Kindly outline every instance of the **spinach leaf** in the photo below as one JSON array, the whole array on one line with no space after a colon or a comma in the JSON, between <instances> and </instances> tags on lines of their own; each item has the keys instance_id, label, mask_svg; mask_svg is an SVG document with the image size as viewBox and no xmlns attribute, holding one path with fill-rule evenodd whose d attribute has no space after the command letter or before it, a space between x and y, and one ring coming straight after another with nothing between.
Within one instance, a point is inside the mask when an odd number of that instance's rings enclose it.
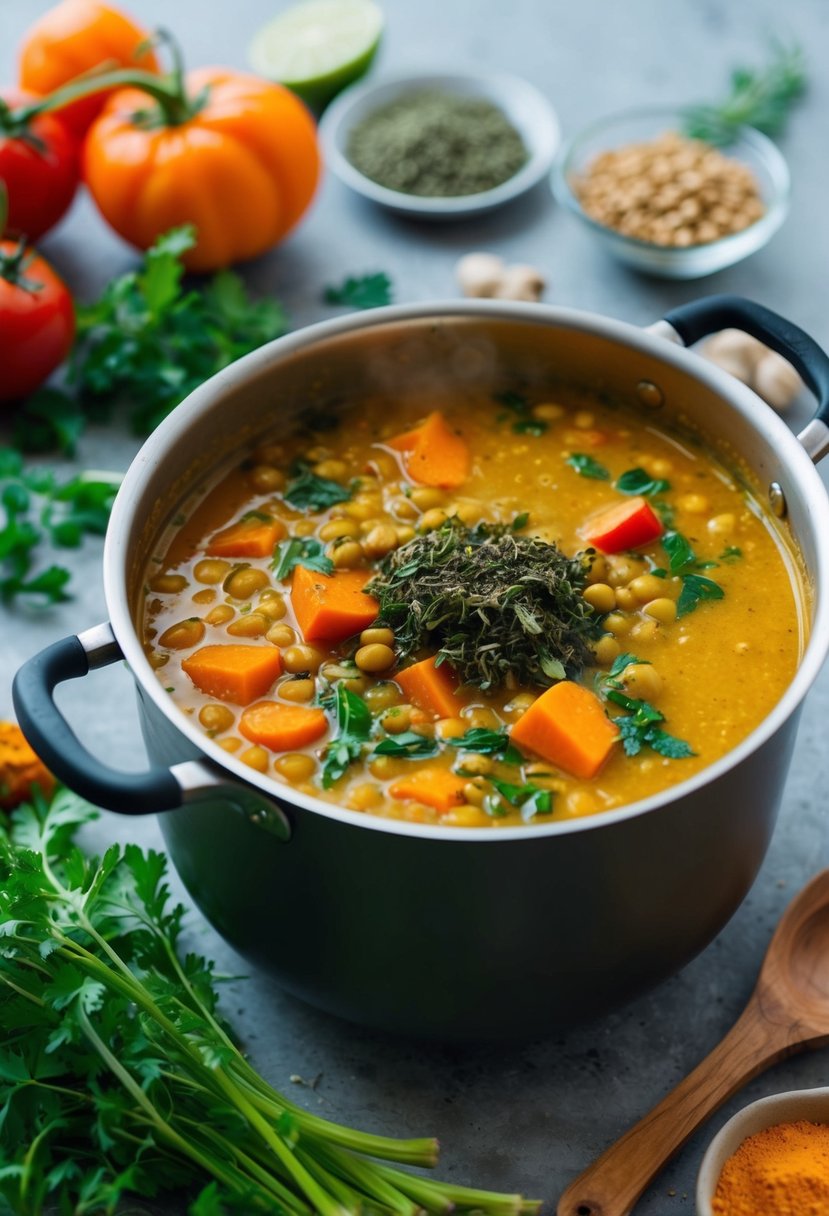
<instances>
[{"instance_id":1,"label":"spinach leaf","mask_svg":"<svg viewBox=\"0 0 829 1216\"><path fill-rule=\"evenodd\" d=\"M328 789L345 774L350 765L361 759L365 743L369 742L372 726L372 715L367 705L360 696L346 689L340 682L336 689L334 700L337 718L337 734L328 744L325 751L322 776L323 789Z\"/></svg>"},{"instance_id":2,"label":"spinach leaf","mask_svg":"<svg viewBox=\"0 0 829 1216\"><path fill-rule=\"evenodd\" d=\"M523 763L523 757L511 743L510 738L505 730L496 731L484 728L470 728L463 735L445 740L448 744L462 750L482 754L496 755L505 763L519 765Z\"/></svg>"},{"instance_id":3,"label":"spinach leaf","mask_svg":"<svg viewBox=\"0 0 829 1216\"><path fill-rule=\"evenodd\" d=\"M542 788L530 782L519 785L508 783L489 776L488 779L497 791L497 795L486 795L483 808L490 817L502 817L509 813L510 808L520 808L522 820L529 821L537 814L550 814L553 808L553 792Z\"/></svg>"}]
</instances>

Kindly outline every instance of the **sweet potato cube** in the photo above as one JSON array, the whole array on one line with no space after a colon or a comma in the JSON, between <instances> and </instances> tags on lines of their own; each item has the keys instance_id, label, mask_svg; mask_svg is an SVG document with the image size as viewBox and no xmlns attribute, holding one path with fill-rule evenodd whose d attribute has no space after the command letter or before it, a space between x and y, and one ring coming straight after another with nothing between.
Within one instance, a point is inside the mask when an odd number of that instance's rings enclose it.
<instances>
[{"instance_id":1,"label":"sweet potato cube","mask_svg":"<svg viewBox=\"0 0 829 1216\"><path fill-rule=\"evenodd\" d=\"M282 672L282 661L279 649L271 645L218 644L202 647L182 662L182 668L197 687L208 696L245 706L264 695Z\"/></svg>"},{"instance_id":2,"label":"sweet potato cube","mask_svg":"<svg viewBox=\"0 0 829 1216\"><path fill-rule=\"evenodd\" d=\"M267 557L272 554L276 543L285 536L286 530L282 522L272 517L263 518L253 513L217 533L211 538L206 549L207 555L225 557Z\"/></svg>"},{"instance_id":3,"label":"sweet potato cube","mask_svg":"<svg viewBox=\"0 0 829 1216\"><path fill-rule=\"evenodd\" d=\"M429 415L418 429L402 434L387 441L387 446L404 452L406 459L406 470L412 480L424 485L447 489L457 488L468 478L471 465L471 453L465 440L450 428L441 412L437 411Z\"/></svg>"},{"instance_id":4,"label":"sweet potato cube","mask_svg":"<svg viewBox=\"0 0 829 1216\"><path fill-rule=\"evenodd\" d=\"M563 681L546 690L511 728L511 740L521 748L535 753L570 775L583 779L595 777L607 759L618 737L617 728L607 716L599 698L588 689L571 681Z\"/></svg>"},{"instance_id":5,"label":"sweet potato cube","mask_svg":"<svg viewBox=\"0 0 829 1216\"><path fill-rule=\"evenodd\" d=\"M464 703L457 691L459 682L455 671L445 663L437 667L433 656L400 671L394 678L412 704L441 718L457 717Z\"/></svg>"},{"instance_id":6,"label":"sweet potato cube","mask_svg":"<svg viewBox=\"0 0 829 1216\"><path fill-rule=\"evenodd\" d=\"M320 708L269 701L260 701L246 708L241 716L239 730L244 737L273 751L293 751L304 747L318 739L328 729L328 721L325 712Z\"/></svg>"},{"instance_id":7,"label":"sweet potato cube","mask_svg":"<svg viewBox=\"0 0 829 1216\"><path fill-rule=\"evenodd\" d=\"M379 606L373 597L364 593L363 588L372 575L368 571L344 570L328 575L298 565L293 572L291 592L292 606L305 641L324 641L336 643L362 631L376 620Z\"/></svg>"},{"instance_id":8,"label":"sweet potato cube","mask_svg":"<svg viewBox=\"0 0 829 1216\"><path fill-rule=\"evenodd\" d=\"M446 813L465 801L463 790L466 784L465 779L439 767L421 769L399 779L388 788L391 796L399 800L413 800L433 808L441 813Z\"/></svg>"}]
</instances>

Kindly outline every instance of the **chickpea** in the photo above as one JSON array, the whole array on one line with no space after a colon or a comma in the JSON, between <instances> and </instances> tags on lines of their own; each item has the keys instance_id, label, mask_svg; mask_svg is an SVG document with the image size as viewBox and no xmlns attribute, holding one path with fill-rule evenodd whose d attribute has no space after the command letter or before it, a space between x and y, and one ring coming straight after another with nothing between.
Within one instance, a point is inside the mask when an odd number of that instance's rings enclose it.
<instances>
[{"instance_id":1,"label":"chickpea","mask_svg":"<svg viewBox=\"0 0 829 1216\"><path fill-rule=\"evenodd\" d=\"M533 417L539 420L551 422L556 421L564 417L566 411L564 407L556 403L548 403L544 402L537 405L532 408Z\"/></svg>"},{"instance_id":2,"label":"chickpea","mask_svg":"<svg viewBox=\"0 0 829 1216\"><path fill-rule=\"evenodd\" d=\"M592 559L591 565L587 577L588 584L593 585L606 581L609 569L607 559L603 554L596 554Z\"/></svg>"},{"instance_id":3,"label":"chickpea","mask_svg":"<svg viewBox=\"0 0 829 1216\"><path fill-rule=\"evenodd\" d=\"M364 646L376 643L382 644L391 647L394 645L394 633L390 628L377 626L369 628L362 631L360 635L360 642Z\"/></svg>"},{"instance_id":4,"label":"chickpea","mask_svg":"<svg viewBox=\"0 0 829 1216\"><path fill-rule=\"evenodd\" d=\"M486 707L474 707L465 710L462 714L468 724L468 728L479 728L493 730L498 730L501 724L497 716L494 711Z\"/></svg>"},{"instance_id":5,"label":"chickpea","mask_svg":"<svg viewBox=\"0 0 829 1216\"><path fill-rule=\"evenodd\" d=\"M669 477L673 471L673 463L667 458L658 457L649 461L646 467L652 477L664 479Z\"/></svg>"},{"instance_id":6,"label":"chickpea","mask_svg":"<svg viewBox=\"0 0 829 1216\"><path fill-rule=\"evenodd\" d=\"M342 538L356 538L360 532L360 526L355 520L344 518L330 520L321 526L319 530L320 539L324 541L330 541Z\"/></svg>"},{"instance_id":7,"label":"chickpea","mask_svg":"<svg viewBox=\"0 0 829 1216\"><path fill-rule=\"evenodd\" d=\"M662 596L645 604L642 611L649 617L661 624L671 624L676 620L677 614L677 606L674 601L664 596Z\"/></svg>"},{"instance_id":8,"label":"chickpea","mask_svg":"<svg viewBox=\"0 0 829 1216\"><path fill-rule=\"evenodd\" d=\"M418 486L411 490L411 501L422 511L427 511L431 509L444 506L446 499L445 493L436 488L425 486Z\"/></svg>"},{"instance_id":9,"label":"chickpea","mask_svg":"<svg viewBox=\"0 0 829 1216\"><path fill-rule=\"evenodd\" d=\"M645 603L664 595L665 587L665 580L651 574L643 574L633 579L629 585L629 589L639 603Z\"/></svg>"},{"instance_id":10,"label":"chickpea","mask_svg":"<svg viewBox=\"0 0 829 1216\"><path fill-rule=\"evenodd\" d=\"M344 504L343 511L347 517L357 521L363 521L372 518L377 512L379 503L370 503L358 500ZM412 507L415 516L417 513L416 508Z\"/></svg>"},{"instance_id":11,"label":"chickpea","mask_svg":"<svg viewBox=\"0 0 829 1216\"><path fill-rule=\"evenodd\" d=\"M283 624L276 624L269 629L265 636L269 642L280 647L290 647L296 639L296 631L290 626Z\"/></svg>"},{"instance_id":12,"label":"chickpea","mask_svg":"<svg viewBox=\"0 0 829 1216\"><path fill-rule=\"evenodd\" d=\"M412 521L418 518L419 512L415 504L406 497L402 496L393 499L390 504L390 508L394 516L401 521Z\"/></svg>"},{"instance_id":13,"label":"chickpea","mask_svg":"<svg viewBox=\"0 0 829 1216\"><path fill-rule=\"evenodd\" d=\"M184 575L169 574L157 574L150 580L149 585L151 590L164 594L172 594L179 593L185 590L188 585L188 580Z\"/></svg>"},{"instance_id":14,"label":"chickpea","mask_svg":"<svg viewBox=\"0 0 829 1216\"><path fill-rule=\"evenodd\" d=\"M264 494L273 493L282 489L285 484L284 474L278 469L268 464L258 464L250 471L249 478L252 487L259 493Z\"/></svg>"},{"instance_id":15,"label":"chickpea","mask_svg":"<svg viewBox=\"0 0 829 1216\"><path fill-rule=\"evenodd\" d=\"M327 553L336 568L341 569L354 568L362 563L365 555L362 545L358 541L350 539L345 539L338 543L336 542L328 548Z\"/></svg>"},{"instance_id":16,"label":"chickpea","mask_svg":"<svg viewBox=\"0 0 829 1216\"><path fill-rule=\"evenodd\" d=\"M406 544L415 537L415 532L413 528L408 525L398 525L396 528L397 537L399 546Z\"/></svg>"},{"instance_id":17,"label":"chickpea","mask_svg":"<svg viewBox=\"0 0 829 1216\"><path fill-rule=\"evenodd\" d=\"M153 651L148 654L148 660L153 669L158 670L164 667L169 661L169 655L163 654Z\"/></svg>"},{"instance_id":18,"label":"chickpea","mask_svg":"<svg viewBox=\"0 0 829 1216\"><path fill-rule=\"evenodd\" d=\"M229 737L219 741L219 746L230 753L234 753L238 750L242 743L242 740L237 737Z\"/></svg>"},{"instance_id":19,"label":"chickpea","mask_svg":"<svg viewBox=\"0 0 829 1216\"><path fill-rule=\"evenodd\" d=\"M397 759L391 756L381 755L373 757L370 761L368 766L371 774L381 780L385 780L401 774L405 769L407 761Z\"/></svg>"},{"instance_id":20,"label":"chickpea","mask_svg":"<svg viewBox=\"0 0 829 1216\"><path fill-rule=\"evenodd\" d=\"M267 772L269 765L269 754L263 747L257 746L253 746L248 748L241 754L240 758L241 762L254 769L262 773Z\"/></svg>"},{"instance_id":21,"label":"chickpea","mask_svg":"<svg viewBox=\"0 0 829 1216\"><path fill-rule=\"evenodd\" d=\"M222 625L233 619L236 614L235 609L228 605L222 604L217 606L207 613L204 619L209 625Z\"/></svg>"},{"instance_id":22,"label":"chickpea","mask_svg":"<svg viewBox=\"0 0 829 1216\"><path fill-rule=\"evenodd\" d=\"M640 621L633 626L630 631L630 636L638 641L651 641L655 639L659 631L659 626L656 621L651 619Z\"/></svg>"},{"instance_id":23,"label":"chickpea","mask_svg":"<svg viewBox=\"0 0 829 1216\"><path fill-rule=\"evenodd\" d=\"M689 493L680 496L676 504L683 510L692 514L706 514L709 508L709 500L704 495L697 493Z\"/></svg>"},{"instance_id":24,"label":"chickpea","mask_svg":"<svg viewBox=\"0 0 829 1216\"><path fill-rule=\"evenodd\" d=\"M617 612L606 615L604 622L604 626L607 631L615 636L625 636L632 628L633 622L630 618Z\"/></svg>"},{"instance_id":25,"label":"chickpea","mask_svg":"<svg viewBox=\"0 0 829 1216\"><path fill-rule=\"evenodd\" d=\"M567 813L575 817L589 815L594 813L599 809L595 796L586 790L573 789L564 798Z\"/></svg>"},{"instance_id":26,"label":"chickpea","mask_svg":"<svg viewBox=\"0 0 829 1216\"><path fill-rule=\"evenodd\" d=\"M273 590L266 590L261 595L256 611L267 618L271 623L280 620L285 616L287 609L283 598L280 593Z\"/></svg>"},{"instance_id":27,"label":"chickpea","mask_svg":"<svg viewBox=\"0 0 829 1216\"><path fill-rule=\"evenodd\" d=\"M246 600L251 598L255 593L268 585L269 581L268 575L264 571L253 567L245 566L235 570L224 581L223 588L228 595L237 600Z\"/></svg>"},{"instance_id":28,"label":"chickpea","mask_svg":"<svg viewBox=\"0 0 829 1216\"><path fill-rule=\"evenodd\" d=\"M446 511L440 508L433 508L425 512L421 517L418 526L418 531L423 533L438 529L448 518Z\"/></svg>"},{"instance_id":29,"label":"chickpea","mask_svg":"<svg viewBox=\"0 0 829 1216\"><path fill-rule=\"evenodd\" d=\"M311 678L287 679L279 685L278 692L281 699L294 703L306 703L312 700L315 694L316 688L315 680Z\"/></svg>"},{"instance_id":30,"label":"chickpea","mask_svg":"<svg viewBox=\"0 0 829 1216\"><path fill-rule=\"evenodd\" d=\"M356 666L352 660L344 660L341 662L326 662L321 668L321 673L324 678L329 681L351 678L358 674Z\"/></svg>"},{"instance_id":31,"label":"chickpea","mask_svg":"<svg viewBox=\"0 0 829 1216\"><path fill-rule=\"evenodd\" d=\"M232 569L230 562L217 559L207 558L199 561L195 566L193 572L195 578L198 582L208 584L217 584L222 582Z\"/></svg>"},{"instance_id":32,"label":"chickpea","mask_svg":"<svg viewBox=\"0 0 829 1216\"><path fill-rule=\"evenodd\" d=\"M275 759L274 768L283 778L292 783L297 783L308 780L316 770L317 765L315 760L312 756L302 753L288 753Z\"/></svg>"},{"instance_id":33,"label":"chickpea","mask_svg":"<svg viewBox=\"0 0 829 1216\"><path fill-rule=\"evenodd\" d=\"M257 637L264 636L270 627L270 621L261 612L251 612L240 616L227 627L227 633L232 636L245 637Z\"/></svg>"},{"instance_id":34,"label":"chickpea","mask_svg":"<svg viewBox=\"0 0 829 1216\"><path fill-rule=\"evenodd\" d=\"M400 703L402 695L397 685L391 681L383 681L368 689L365 695L365 701L373 712L377 712L392 708Z\"/></svg>"},{"instance_id":35,"label":"chickpea","mask_svg":"<svg viewBox=\"0 0 829 1216\"><path fill-rule=\"evenodd\" d=\"M734 514L730 513L724 513L713 517L708 521L707 526L708 531L717 536L728 536L732 534L735 528L736 520Z\"/></svg>"},{"instance_id":36,"label":"chickpea","mask_svg":"<svg viewBox=\"0 0 829 1216\"><path fill-rule=\"evenodd\" d=\"M573 417L573 422L576 427L580 429L587 430L593 428L595 424L595 416L592 412L585 410L578 410Z\"/></svg>"},{"instance_id":37,"label":"chickpea","mask_svg":"<svg viewBox=\"0 0 829 1216\"><path fill-rule=\"evenodd\" d=\"M504 707L504 712L515 718L522 716L530 707L534 703L537 698L534 693L526 692L522 692L515 695Z\"/></svg>"},{"instance_id":38,"label":"chickpea","mask_svg":"<svg viewBox=\"0 0 829 1216\"><path fill-rule=\"evenodd\" d=\"M599 613L611 612L616 605L616 593L610 585L601 582L589 585L583 593L584 599Z\"/></svg>"},{"instance_id":39,"label":"chickpea","mask_svg":"<svg viewBox=\"0 0 829 1216\"><path fill-rule=\"evenodd\" d=\"M371 673L386 671L394 664L395 658L394 652L390 646L379 643L373 643L359 648L354 656L357 666L363 671Z\"/></svg>"},{"instance_id":40,"label":"chickpea","mask_svg":"<svg viewBox=\"0 0 829 1216\"><path fill-rule=\"evenodd\" d=\"M613 555L606 558L607 568L605 581L613 587L618 587L626 585L643 572L643 563L635 559L621 555Z\"/></svg>"},{"instance_id":41,"label":"chickpea","mask_svg":"<svg viewBox=\"0 0 829 1216\"><path fill-rule=\"evenodd\" d=\"M392 734L398 734L408 730L411 726L412 708L409 704L398 704L387 711L381 719L381 725L386 732Z\"/></svg>"},{"instance_id":42,"label":"chickpea","mask_svg":"<svg viewBox=\"0 0 829 1216\"><path fill-rule=\"evenodd\" d=\"M325 655L315 647L305 643L290 645L282 650L282 662L286 671L293 674L304 672L316 672L324 660Z\"/></svg>"},{"instance_id":43,"label":"chickpea","mask_svg":"<svg viewBox=\"0 0 829 1216\"><path fill-rule=\"evenodd\" d=\"M593 646L593 650L597 663L601 666L610 666L621 652L621 648L615 638L607 634L597 640Z\"/></svg>"},{"instance_id":44,"label":"chickpea","mask_svg":"<svg viewBox=\"0 0 829 1216\"><path fill-rule=\"evenodd\" d=\"M190 618L184 621L176 623L163 632L159 639L159 645L168 649L188 649L199 644L202 640L206 631L204 622L199 618Z\"/></svg>"},{"instance_id":45,"label":"chickpea","mask_svg":"<svg viewBox=\"0 0 829 1216\"><path fill-rule=\"evenodd\" d=\"M271 442L260 445L253 453L253 458L256 463L274 466L280 466L284 464L286 460L286 453L284 447L280 444Z\"/></svg>"},{"instance_id":46,"label":"chickpea","mask_svg":"<svg viewBox=\"0 0 829 1216\"><path fill-rule=\"evenodd\" d=\"M352 692L362 696L367 690L370 685L369 677L362 673L357 674L359 675L348 677L343 680L343 687Z\"/></svg>"},{"instance_id":47,"label":"chickpea","mask_svg":"<svg viewBox=\"0 0 829 1216\"><path fill-rule=\"evenodd\" d=\"M464 752L459 756L458 768L463 770L464 774L470 774L476 776L486 775L492 772L494 767L494 763L491 757L478 753L468 752Z\"/></svg>"},{"instance_id":48,"label":"chickpea","mask_svg":"<svg viewBox=\"0 0 829 1216\"><path fill-rule=\"evenodd\" d=\"M648 664L637 663L628 665L621 674L621 681L633 696L647 701L651 701L659 696L662 688L662 680L654 667Z\"/></svg>"},{"instance_id":49,"label":"chickpea","mask_svg":"<svg viewBox=\"0 0 829 1216\"><path fill-rule=\"evenodd\" d=\"M393 524L378 523L368 532L362 543L365 554L370 558L381 558L399 546L399 541L397 531Z\"/></svg>"},{"instance_id":50,"label":"chickpea","mask_svg":"<svg viewBox=\"0 0 829 1216\"><path fill-rule=\"evenodd\" d=\"M466 733L466 725L462 719L458 717L440 719L435 725L435 733L438 738L443 739L448 739L457 738Z\"/></svg>"},{"instance_id":51,"label":"chickpea","mask_svg":"<svg viewBox=\"0 0 829 1216\"><path fill-rule=\"evenodd\" d=\"M637 606L638 602L634 594L629 587L618 587L615 593L616 603L619 609L629 612L633 611Z\"/></svg>"},{"instance_id":52,"label":"chickpea","mask_svg":"<svg viewBox=\"0 0 829 1216\"><path fill-rule=\"evenodd\" d=\"M200 723L205 729L213 734L223 732L231 728L235 720L232 711L224 705L209 704L202 707L198 715Z\"/></svg>"},{"instance_id":53,"label":"chickpea","mask_svg":"<svg viewBox=\"0 0 829 1216\"><path fill-rule=\"evenodd\" d=\"M211 588L206 588L193 594L191 598L193 603L200 604L206 604L214 602L216 597L216 591Z\"/></svg>"},{"instance_id":54,"label":"chickpea","mask_svg":"<svg viewBox=\"0 0 829 1216\"><path fill-rule=\"evenodd\" d=\"M492 821L483 810L474 805L461 805L442 817L443 823L459 827L487 827L491 825Z\"/></svg>"},{"instance_id":55,"label":"chickpea","mask_svg":"<svg viewBox=\"0 0 829 1216\"><path fill-rule=\"evenodd\" d=\"M478 779L478 781L471 781L466 783L463 788L463 794L468 804L481 808L489 791L485 783Z\"/></svg>"},{"instance_id":56,"label":"chickpea","mask_svg":"<svg viewBox=\"0 0 829 1216\"><path fill-rule=\"evenodd\" d=\"M296 536L301 538L308 537L314 534L316 530L316 525L314 521L309 519L300 519L295 522L294 527L294 532Z\"/></svg>"},{"instance_id":57,"label":"chickpea","mask_svg":"<svg viewBox=\"0 0 829 1216\"><path fill-rule=\"evenodd\" d=\"M338 459L325 459L316 464L313 471L320 478L336 481L340 481L347 475L348 467L345 461Z\"/></svg>"},{"instance_id":58,"label":"chickpea","mask_svg":"<svg viewBox=\"0 0 829 1216\"><path fill-rule=\"evenodd\" d=\"M463 523L470 528L481 520L484 514L484 509L482 505L472 502L461 502L449 508L448 511L449 515L455 515Z\"/></svg>"},{"instance_id":59,"label":"chickpea","mask_svg":"<svg viewBox=\"0 0 829 1216\"><path fill-rule=\"evenodd\" d=\"M384 800L381 789L372 783L362 783L351 790L348 796L347 804L350 810L365 811L374 809L380 806Z\"/></svg>"},{"instance_id":60,"label":"chickpea","mask_svg":"<svg viewBox=\"0 0 829 1216\"><path fill-rule=\"evenodd\" d=\"M316 464L332 456L332 452L328 448L321 444L317 444L305 453L305 459L310 462Z\"/></svg>"}]
</instances>

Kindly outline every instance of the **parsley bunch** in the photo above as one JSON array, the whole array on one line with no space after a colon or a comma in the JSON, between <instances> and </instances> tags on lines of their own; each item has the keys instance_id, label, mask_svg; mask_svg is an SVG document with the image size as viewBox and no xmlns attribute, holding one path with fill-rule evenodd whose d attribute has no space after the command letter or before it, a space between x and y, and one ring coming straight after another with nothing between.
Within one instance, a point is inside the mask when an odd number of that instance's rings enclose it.
<instances>
[{"instance_id":1,"label":"parsley bunch","mask_svg":"<svg viewBox=\"0 0 829 1216\"><path fill-rule=\"evenodd\" d=\"M101 859L86 857L73 842L74 833L96 813L73 794L60 790L49 805L42 797L16 811L10 829L0 828L0 1022L5 1030L0 1056L0 1204L21 1216L42 1216L47 1209L73 1215L115 1212L122 1199L174 1189L196 1195L187 1210L193 1216L225 1216L229 1211L297 1216L343 1216L363 1210L414 1216L418 1212L474 1211L502 1216L537 1211L539 1205L523 1199L439 1183L383 1163L390 1161L433 1166L438 1148L434 1140L399 1140L356 1132L306 1112L271 1088L242 1055L218 1012L212 963L178 949L184 909L170 905L163 854L113 844Z\"/></svg>"},{"instance_id":2,"label":"parsley bunch","mask_svg":"<svg viewBox=\"0 0 829 1216\"><path fill-rule=\"evenodd\" d=\"M807 79L803 55L800 48L776 45L772 60L763 68L738 67L732 71L730 95L720 104L699 104L686 108L686 134L718 146L726 146L732 142L742 125L747 124L773 137L780 135L785 128L791 109L806 91Z\"/></svg>"}]
</instances>

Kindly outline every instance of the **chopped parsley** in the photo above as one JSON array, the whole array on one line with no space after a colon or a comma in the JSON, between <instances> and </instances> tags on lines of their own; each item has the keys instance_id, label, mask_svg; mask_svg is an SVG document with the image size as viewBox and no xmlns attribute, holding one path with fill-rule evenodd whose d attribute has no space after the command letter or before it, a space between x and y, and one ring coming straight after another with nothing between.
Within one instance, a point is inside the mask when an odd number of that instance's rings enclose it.
<instances>
[{"instance_id":1,"label":"chopped parsley","mask_svg":"<svg viewBox=\"0 0 829 1216\"><path fill-rule=\"evenodd\" d=\"M298 510L316 512L322 511L351 498L351 491L337 482L317 476L304 462L296 462L291 471L296 474L288 484L283 494L285 501Z\"/></svg>"},{"instance_id":2,"label":"chopped parsley","mask_svg":"<svg viewBox=\"0 0 829 1216\"><path fill-rule=\"evenodd\" d=\"M610 479L610 474L607 468L587 454L581 453L572 453L564 462L582 476L589 479L606 481Z\"/></svg>"},{"instance_id":3,"label":"chopped parsley","mask_svg":"<svg viewBox=\"0 0 829 1216\"><path fill-rule=\"evenodd\" d=\"M327 303L349 307L358 310L365 310L390 304L393 297L392 285L389 276L382 272L355 277L349 276L338 286L329 286L325 289L324 298Z\"/></svg>"},{"instance_id":4,"label":"chopped parsley","mask_svg":"<svg viewBox=\"0 0 829 1216\"><path fill-rule=\"evenodd\" d=\"M334 570L333 562L325 555L323 542L311 537L305 538L292 538L277 544L271 564L277 580L282 581L286 580L298 565L320 573L329 574Z\"/></svg>"},{"instance_id":5,"label":"chopped parsley","mask_svg":"<svg viewBox=\"0 0 829 1216\"><path fill-rule=\"evenodd\" d=\"M369 740L372 727L372 715L364 700L358 695L346 689L343 684L339 683L333 696L333 704L336 711L337 733L325 748L322 776L323 789L328 789L345 774L351 764L360 760L365 746Z\"/></svg>"}]
</instances>

